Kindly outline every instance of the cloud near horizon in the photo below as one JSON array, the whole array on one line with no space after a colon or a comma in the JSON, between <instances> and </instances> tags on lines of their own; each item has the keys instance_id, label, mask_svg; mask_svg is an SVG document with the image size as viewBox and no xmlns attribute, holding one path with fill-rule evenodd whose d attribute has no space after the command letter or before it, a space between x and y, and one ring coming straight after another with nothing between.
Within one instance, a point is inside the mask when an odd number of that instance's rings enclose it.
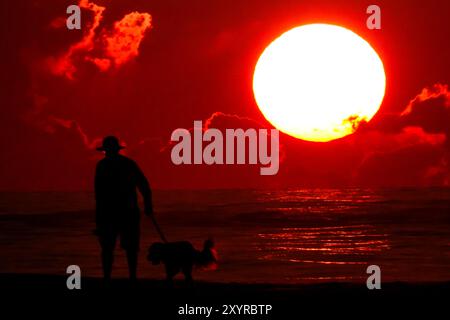
<instances>
[{"instance_id":1,"label":"cloud near horizon","mask_svg":"<svg viewBox=\"0 0 450 320\"><path fill-rule=\"evenodd\" d=\"M389 115L384 124L381 119L381 126L366 130L357 139L365 151L363 160L354 173L357 182L370 185L441 185L446 186L450 185L450 93L447 85L439 84L423 88L420 93L411 99L403 111L396 115Z\"/></svg>"}]
</instances>

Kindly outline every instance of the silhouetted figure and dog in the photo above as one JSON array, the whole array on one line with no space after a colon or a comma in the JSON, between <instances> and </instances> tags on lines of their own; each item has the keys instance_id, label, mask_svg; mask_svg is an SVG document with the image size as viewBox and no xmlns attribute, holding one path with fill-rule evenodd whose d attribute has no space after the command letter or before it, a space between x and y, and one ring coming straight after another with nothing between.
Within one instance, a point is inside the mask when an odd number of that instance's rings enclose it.
<instances>
[{"instance_id":1,"label":"silhouetted figure and dog","mask_svg":"<svg viewBox=\"0 0 450 320\"><path fill-rule=\"evenodd\" d=\"M163 242L153 243L149 249L147 259L153 264L163 263L166 269L167 279L171 281L174 276L182 270L187 282L192 281L192 270L194 266L204 267L216 264L217 260L212 240L206 240L202 251L197 251L189 241L168 243L157 223L153 214L152 193L147 179L135 161L120 154L120 150L124 148L115 136L108 136L103 139L102 145L96 149L104 152L105 157L97 163L95 177L96 221L96 228L95 233L100 241L103 273L105 281L111 280L111 276L114 257L114 250L119 237L121 246L126 252L130 280L136 280L137 267L140 238L140 210L138 205L137 190L142 194L144 205L144 213L151 218Z\"/></svg>"}]
</instances>

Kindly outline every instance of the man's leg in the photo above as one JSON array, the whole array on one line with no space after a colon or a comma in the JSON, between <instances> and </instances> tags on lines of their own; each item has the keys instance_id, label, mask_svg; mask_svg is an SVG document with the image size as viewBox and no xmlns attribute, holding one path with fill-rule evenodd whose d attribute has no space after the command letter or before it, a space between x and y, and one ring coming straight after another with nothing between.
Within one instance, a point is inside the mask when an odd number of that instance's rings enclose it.
<instances>
[{"instance_id":1,"label":"man's leg","mask_svg":"<svg viewBox=\"0 0 450 320\"><path fill-rule=\"evenodd\" d=\"M126 223L121 235L121 242L122 248L126 251L129 273L129 277L132 281L136 280L137 276L137 268L139 247L140 237L140 225L138 220L136 221L131 220Z\"/></svg>"},{"instance_id":2,"label":"man's leg","mask_svg":"<svg viewBox=\"0 0 450 320\"><path fill-rule=\"evenodd\" d=\"M107 281L111 280L112 267L114 258L113 249L112 247L106 248L104 247L101 254L102 258L102 266L103 270L104 280Z\"/></svg>"},{"instance_id":3,"label":"man's leg","mask_svg":"<svg viewBox=\"0 0 450 320\"><path fill-rule=\"evenodd\" d=\"M135 280L136 280L137 269L138 255L138 250L134 249L132 249L126 251L127 259L128 263L129 275L130 280L134 281Z\"/></svg>"},{"instance_id":4,"label":"man's leg","mask_svg":"<svg viewBox=\"0 0 450 320\"><path fill-rule=\"evenodd\" d=\"M108 281L111 280L111 276L114 259L114 251L117 235L117 233L111 228L104 230L103 234L100 236L101 252L102 266L103 270L104 280Z\"/></svg>"}]
</instances>

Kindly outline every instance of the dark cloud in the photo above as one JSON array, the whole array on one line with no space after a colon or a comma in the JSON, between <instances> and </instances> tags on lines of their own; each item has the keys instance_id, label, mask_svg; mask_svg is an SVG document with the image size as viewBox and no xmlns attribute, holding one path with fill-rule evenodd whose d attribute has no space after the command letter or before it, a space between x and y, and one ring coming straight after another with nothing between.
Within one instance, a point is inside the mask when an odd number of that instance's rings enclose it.
<instances>
[{"instance_id":1,"label":"dark cloud","mask_svg":"<svg viewBox=\"0 0 450 320\"><path fill-rule=\"evenodd\" d=\"M421 126L426 132L441 133L445 133L449 138L450 130L450 92L448 89L448 85L437 84L429 88L424 88L421 93L412 99L401 115L401 124L404 126Z\"/></svg>"},{"instance_id":2,"label":"dark cloud","mask_svg":"<svg viewBox=\"0 0 450 320\"><path fill-rule=\"evenodd\" d=\"M380 121L382 125L366 130L356 138L365 153L363 161L357 169L355 176L358 184L383 186L398 185L449 185L449 162L450 146L449 142L450 126L450 93L447 85L436 84L430 87L425 88L409 102L404 111L398 114L392 114Z\"/></svg>"},{"instance_id":3,"label":"dark cloud","mask_svg":"<svg viewBox=\"0 0 450 320\"><path fill-rule=\"evenodd\" d=\"M376 152L367 157L360 167L358 172L357 181L359 185L368 186L378 186L382 187L393 186L415 186L438 185L446 185L448 182L448 168L437 167L446 156L443 150L430 144L423 143L408 147L404 147L388 152Z\"/></svg>"}]
</instances>

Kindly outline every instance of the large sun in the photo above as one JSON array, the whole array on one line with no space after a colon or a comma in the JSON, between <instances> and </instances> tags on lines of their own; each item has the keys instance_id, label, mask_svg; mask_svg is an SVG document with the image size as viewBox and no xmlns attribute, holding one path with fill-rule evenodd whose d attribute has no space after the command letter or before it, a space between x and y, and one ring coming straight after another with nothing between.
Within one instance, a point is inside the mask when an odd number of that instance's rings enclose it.
<instances>
[{"instance_id":1,"label":"large sun","mask_svg":"<svg viewBox=\"0 0 450 320\"><path fill-rule=\"evenodd\" d=\"M294 28L286 32L272 42L264 51L256 64L253 81L253 90L256 101L265 118L280 131L300 139L321 142L337 139L353 133L362 121L368 122L377 112L384 97L386 80L382 61L372 47L363 39L352 31L338 26L326 24L311 24Z\"/></svg>"}]
</instances>

